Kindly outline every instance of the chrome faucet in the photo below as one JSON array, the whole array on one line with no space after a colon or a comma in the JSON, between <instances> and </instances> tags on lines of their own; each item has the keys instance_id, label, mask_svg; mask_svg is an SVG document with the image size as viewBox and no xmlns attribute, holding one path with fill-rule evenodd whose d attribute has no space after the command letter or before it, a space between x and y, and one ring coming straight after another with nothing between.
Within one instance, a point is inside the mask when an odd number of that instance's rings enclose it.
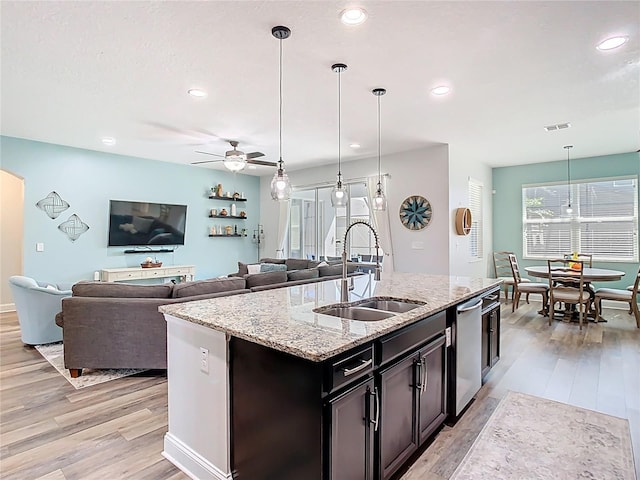
<instances>
[{"instance_id":1,"label":"chrome faucet","mask_svg":"<svg viewBox=\"0 0 640 480\"><path fill-rule=\"evenodd\" d=\"M347 246L347 238L350 230L353 226L361 224L369 228L373 233L375 241L376 264L374 280L380 281L380 276L379 249L378 235L375 229L367 222L363 220L356 220L349 225L345 232L343 243L342 262L341 294L341 302L347 302L349 297L348 291L349 291L347 276L347 254L346 250Z\"/></svg>"}]
</instances>

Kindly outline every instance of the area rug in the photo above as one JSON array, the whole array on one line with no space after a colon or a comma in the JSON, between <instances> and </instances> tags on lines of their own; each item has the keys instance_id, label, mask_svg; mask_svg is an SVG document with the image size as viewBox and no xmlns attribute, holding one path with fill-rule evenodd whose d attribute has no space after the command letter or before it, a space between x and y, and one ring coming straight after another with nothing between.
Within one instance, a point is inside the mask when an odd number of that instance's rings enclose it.
<instances>
[{"instance_id":1,"label":"area rug","mask_svg":"<svg viewBox=\"0 0 640 480\"><path fill-rule=\"evenodd\" d=\"M509 392L498 406L451 478L455 480L546 479L617 479L636 480L628 420L521 393Z\"/></svg>"},{"instance_id":2,"label":"area rug","mask_svg":"<svg viewBox=\"0 0 640 480\"><path fill-rule=\"evenodd\" d=\"M81 377L75 378L71 378L68 369L64 369L64 348L62 343L52 343L54 344L40 345L35 347L44 358L76 389L80 389L117 379L129 376L146 371L145 369L83 369Z\"/></svg>"}]
</instances>

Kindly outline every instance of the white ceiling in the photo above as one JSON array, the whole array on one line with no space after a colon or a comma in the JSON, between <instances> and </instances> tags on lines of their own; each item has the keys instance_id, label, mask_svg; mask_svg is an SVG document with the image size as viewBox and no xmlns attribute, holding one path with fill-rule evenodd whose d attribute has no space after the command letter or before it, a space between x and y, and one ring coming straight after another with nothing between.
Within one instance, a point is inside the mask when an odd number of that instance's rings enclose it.
<instances>
[{"instance_id":1,"label":"white ceiling","mask_svg":"<svg viewBox=\"0 0 640 480\"><path fill-rule=\"evenodd\" d=\"M434 143L449 143L457 158L497 166L566 159L562 145L573 143L572 158L636 151L640 145L640 3L636 1L495 1L361 1L370 16L365 24L351 28L339 22L339 13L353 1L89 1L1 2L1 131L3 135L185 164L209 158L193 152L198 149L221 153L228 149L223 139L240 139L242 151L264 151L266 160L278 161L278 41L270 35L273 25L287 25L293 33L283 44L283 155L288 171L336 161L338 146L337 111L337 76L329 66L342 61L350 67L342 75L342 149L344 161L377 155L376 98L369 91L380 86L389 91L382 99L382 155L422 148ZM599 52L594 45L613 34L629 35L629 42L615 51ZM439 83L452 85L452 94L437 98L428 92ZM547 133L542 126L570 121L571 129ZM185 91L196 86L209 92L205 99L192 98ZM116 137L117 145L108 148L99 141L102 136ZM245 173L268 174L274 168L263 167ZM348 144L358 141L363 147L354 151Z\"/></svg>"}]
</instances>

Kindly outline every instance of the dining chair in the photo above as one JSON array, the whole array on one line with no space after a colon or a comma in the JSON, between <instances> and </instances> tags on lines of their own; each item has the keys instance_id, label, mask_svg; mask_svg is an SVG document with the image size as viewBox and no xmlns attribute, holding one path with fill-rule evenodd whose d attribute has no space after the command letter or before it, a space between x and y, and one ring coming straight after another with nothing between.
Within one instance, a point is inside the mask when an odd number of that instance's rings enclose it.
<instances>
[{"instance_id":1,"label":"dining chair","mask_svg":"<svg viewBox=\"0 0 640 480\"><path fill-rule=\"evenodd\" d=\"M635 279L634 285L629 287L625 290L606 288L600 288L595 291L595 298L596 322L601 318L602 308L601 306L602 300L607 300L625 302L629 304L629 314L633 313L636 321L637 327L640 328L640 311L637 302L638 291L640 287L640 266Z\"/></svg>"},{"instance_id":2,"label":"dining chair","mask_svg":"<svg viewBox=\"0 0 640 480\"><path fill-rule=\"evenodd\" d=\"M574 269L568 266L570 260L564 259L558 259L556 260L547 260L548 268L549 292L549 308L550 314L549 321L553 320L555 316L555 303L562 302L566 305L570 305L574 304L578 307L579 313L579 325L581 330L584 317L589 310L591 303L591 295L584 281L583 271L584 263L582 260L578 260L570 259L574 265ZM583 305L586 307L583 311Z\"/></svg>"},{"instance_id":3,"label":"dining chair","mask_svg":"<svg viewBox=\"0 0 640 480\"><path fill-rule=\"evenodd\" d=\"M526 293L526 302L529 303L528 298L529 294L533 293L542 295L542 300L543 306L542 310L543 315L548 316L548 296L549 286L545 283L523 282L521 276L516 256L513 254L509 254L508 257L512 273L513 285L512 308L513 313L519 306L520 297L522 293Z\"/></svg>"},{"instance_id":4,"label":"dining chair","mask_svg":"<svg viewBox=\"0 0 640 480\"><path fill-rule=\"evenodd\" d=\"M506 251L495 251L493 253L494 269L496 278L502 280L505 299L505 303L508 299L509 287L512 287L512 300L513 302L515 290L513 288L514 280L509 259L509 255L515 255L514 252ZM520 281L526 283L531 281L526 278L522 278Z\"/></svg>"}]
</instances>

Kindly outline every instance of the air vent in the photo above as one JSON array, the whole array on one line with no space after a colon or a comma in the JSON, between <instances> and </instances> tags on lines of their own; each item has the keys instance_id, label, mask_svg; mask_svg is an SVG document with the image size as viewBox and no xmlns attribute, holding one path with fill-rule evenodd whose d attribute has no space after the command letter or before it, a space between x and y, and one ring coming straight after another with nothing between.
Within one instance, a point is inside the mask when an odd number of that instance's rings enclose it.
<instances>
[{"instance_id":1,"label":"air vent","mask_svg":"<svg viewBox=\"0 0 640 480\"><path fill-rule=\"evenodd\" d=\"M544 129L549 132L552 131L560 130L568 128L572 125L568 122L566 123L557 124L553 125L545 126Z\"/></svg>"}]
</instances>

